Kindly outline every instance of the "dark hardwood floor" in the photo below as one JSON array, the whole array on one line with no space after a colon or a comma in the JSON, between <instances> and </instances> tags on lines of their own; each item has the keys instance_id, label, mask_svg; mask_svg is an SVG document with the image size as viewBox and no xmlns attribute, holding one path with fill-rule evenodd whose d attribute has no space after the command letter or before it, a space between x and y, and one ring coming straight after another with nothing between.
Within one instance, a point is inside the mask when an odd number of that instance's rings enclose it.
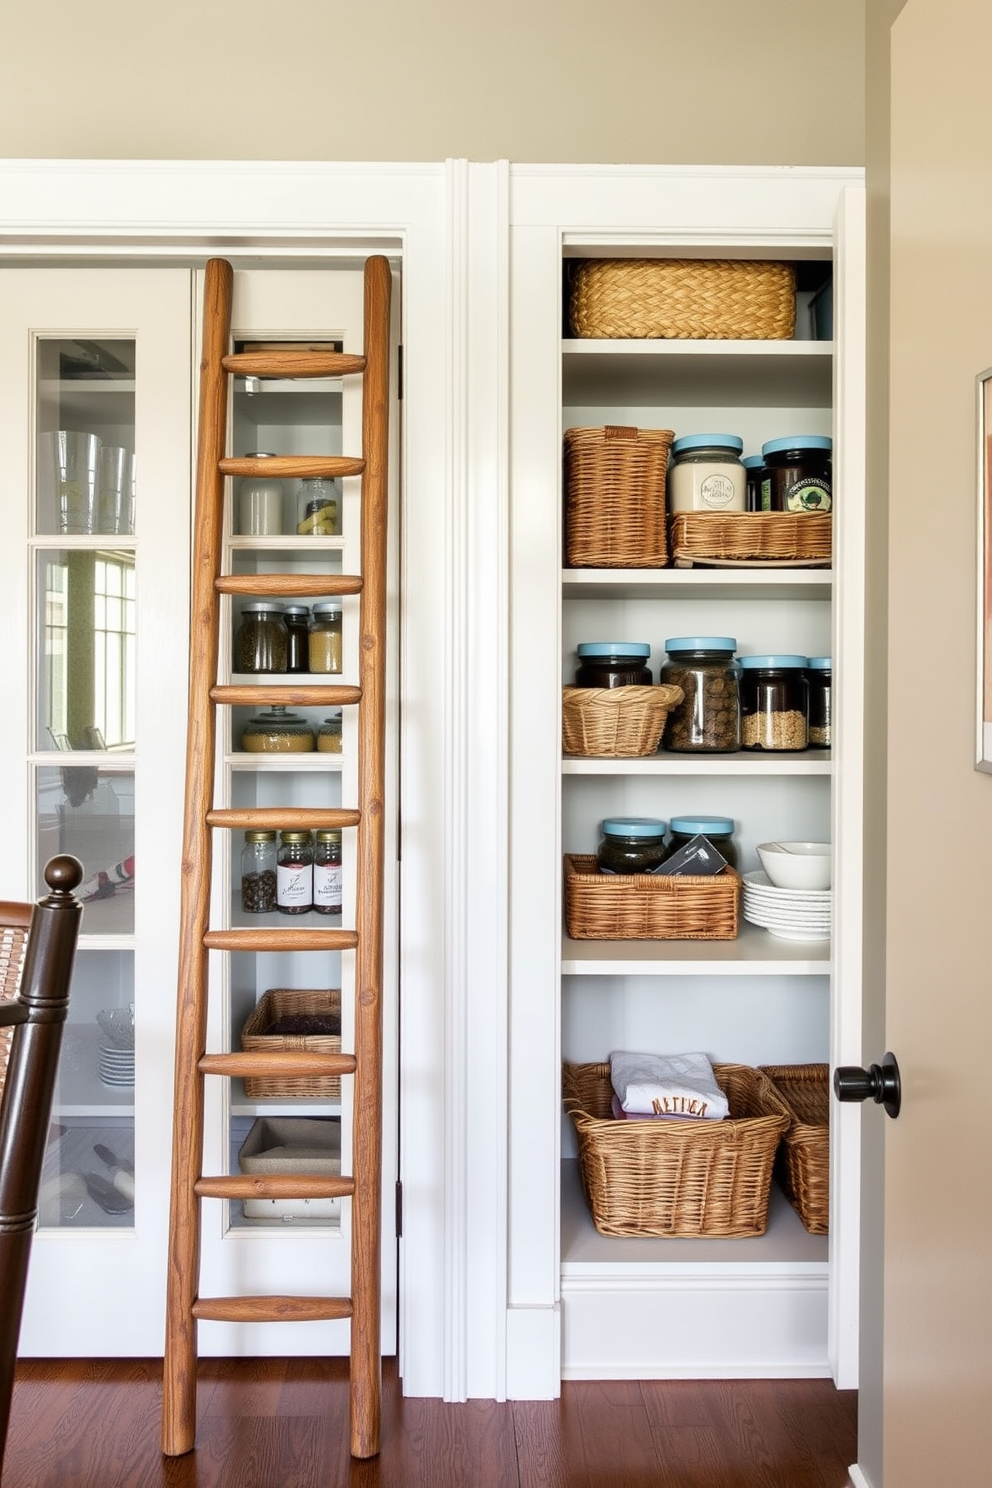
<instances>
[{"instance_id":1,"label":"dark hardwood floor","mask_svg":"<svg viewBox=\"0 0 992 1488\"><path fill-rule=\"evenodd\" d=\"M829 1381L621 1382L565 1383L560 1401L450 1404L402 1397L394 1361L384 1365L383 1447L377 1460L353 1463L347 1451L348 1398L346 1360L229 1360L204 1359L199 1365L197 1449L181 1459L164 1459L159 1450L161 1361L22 1361L18 1366L2 1488L370 1488L649 1488L843 1488L856 1453L856 1393L837 1391Z\"/></svg>"}]
</instances>

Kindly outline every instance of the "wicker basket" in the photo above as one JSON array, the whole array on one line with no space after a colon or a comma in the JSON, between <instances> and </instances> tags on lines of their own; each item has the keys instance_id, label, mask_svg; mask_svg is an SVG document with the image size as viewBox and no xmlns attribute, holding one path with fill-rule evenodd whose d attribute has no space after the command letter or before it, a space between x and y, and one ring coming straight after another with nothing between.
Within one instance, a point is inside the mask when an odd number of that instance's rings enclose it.
<instances>
[{"instance_id":1,"label":"wicker basket","mask_svg":"<svg viewBox=\"0 0 992 1488\"><path fill-rule=\"evenodd\" d=\"M631 685L613 688L564 687L562 691L562 722L563 750L565 754L592 757L648 757L658 750L669 710L683 699L683 690L677 686L661 685Z\"/></svg>"},{"instance_id":2,"label":"wicker basket","mask_svg":"<svg viewBox=\"0 0 992 1488\"><path fill-rule=\"evenodd\" d=\"M27 945L27 929L10 925L0 927L0 1001L12 1001L17 997L23 963ZM13 1026L0 1029L0 1091L3 1086L12 1042Z\"/></svg>"},{"instance_id":3,"label":"wicker basket","mask_svg":"<svg viewBox=\"0 0 992 1488\"><path fill-rule=\"evenodd\" d=\"M242 1050L248 1052L307 1051L321 1053L339 1053L341 1049L341 1034L269 1034L265 1031L285 1016L316 1015L341 1019L341 994L339 989L304 990L279 988L266 991L242 1028ZM337 1099L341 1093L340 1076L301 1076L245 1077L245 1093L249 1099L279 1097Z\"/></svg>"},{"instance_id":4,"label":"wicker basket","mask_svg":"<svg viewBox=\"0 0 992 1488\"><path fill-rule=\"evenodd\" d=\"M673 516L670 522L669 541L674 567L688 567L697 564L758 566L820 566L830 563L832 548L832 519L829 513L684 513Z\"/></svg>"},{"instance_id":5,"label":"wicker basket","mask_svg":"<svg viewBox=\"0 0 992 1488\"><path fill-rule=\"evenodd\" d=\"M765 1233L774 1156L790 1117L767 1077L757 1070L736 1064L715 1064L714 1073L730 1104L730 1116L722 1121L617 1120L610 1115L612 1092L609 1064L564 1064L563 1100L577 1132L581 1181L597 1231L609 1236L706 1236L732 1238L756 1236Z\"/></svg>"},{"instance_id":6,"label":"wicker basket","mask_svg":"<svg viewBox=\"0 0 992 1488\"><path fill-rule=\"evenodd\" d=\"M566 855L564 861L564 899L567 934L573 939L733 939L737 937L741 878L729 865L713 876L600 873L595 856Z\"/></svg>"},{"instance_id":7,"label":"wicker basket","mask_svg":"<svg viewBox=\"0 0 992 1488\"><path fill-rule=\"evenodd\" d=\"M789 1111L790 1121L776 1164L776 1177L809 1233L824 1235L828 1233L829 1201L829 1070L827 1064L797 1065L760 1067Z\"/></svg>"},{"instance_id":8,"label":"wicker basket","mask_svg":"<svg viewBox=\"0 0 992 1488\"><path fill-rule=\"evenodd\" d=\"M664 567L667 561L666 510L665 498L668 458L675 431L664 429L639 429L627 426L608 426L599 428L570 428L564 435L565 504L565 562L569 567Z\"/></svg>"},{"instance_id":9,"label":"wicker basket","mask_svg":"<svg viewBox=\"0 0 992 1488\"><path fill-rule=\"evenodd\" d=\"M664 259L652 260L603 260L583 261L573 274L570 302L570 323L573 334L579 338L766 339L789 339L794 335L796 307L795 272L791 264L761 261Z\"/></svg>"}]
</instances>

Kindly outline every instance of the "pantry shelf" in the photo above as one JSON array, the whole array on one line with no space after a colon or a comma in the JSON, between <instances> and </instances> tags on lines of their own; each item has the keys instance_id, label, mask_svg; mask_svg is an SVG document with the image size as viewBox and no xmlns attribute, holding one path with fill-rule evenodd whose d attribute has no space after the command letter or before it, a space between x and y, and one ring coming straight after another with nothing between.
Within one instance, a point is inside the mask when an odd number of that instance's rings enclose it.
<instances>
[{"instance_id":1,"label":"pantry shelf","mask_svg":"<svg viewBox=\"0 0 992 1488\"><path fill-rule=\"evenodd\" d=\"M763 599L786 600L815 599L829 601L832 591L832 572L827 569L777 569L743 568L732 570L697 568L690 569L563 569L562 574L562 598L578 600L702 598L708 600L750 600Z\"/></svg>"},{"instance_id":2,"label":"pantry shelf","mask_svg":"<svg viewBox=\"0 0 992 1488\"><path fill-rule=\"evenodd\" d=\"M563 976L598 975L604 976L711 975L743 977L769 975L828 976L830 969L830 941L800 942L777 938L763 929L741 919L738 938L731 940L575 940L562 936L561 971Z\"/></svg>"},{"instance_id":3,"label":"pantry shelf","mask_svg":"<svg viewBox=\"0 0 992 1488\"><path fill-rule=\"evenodd\" d=\"M831 751L824 750L812 752L783 753L737 752L725 755L681 754L666 752L639 758L598 758L570 756L562 760L562 775L740 776L755 777L831 776L832 770Z\"/></svg>"},{"instance_id":4,"label":"pantry shelf","mask_svg":"<svg viewBox=\"0 0 992 1488\"><path fill-rule=\"evenodd\" d=\"M562 383L565 403L623 407L655 403L678 409L732 401L738 406L769 406L818 409L830 403L833 343L824 341L759 341L569 340L562 341Z\"/></svg>"}]
</instances>

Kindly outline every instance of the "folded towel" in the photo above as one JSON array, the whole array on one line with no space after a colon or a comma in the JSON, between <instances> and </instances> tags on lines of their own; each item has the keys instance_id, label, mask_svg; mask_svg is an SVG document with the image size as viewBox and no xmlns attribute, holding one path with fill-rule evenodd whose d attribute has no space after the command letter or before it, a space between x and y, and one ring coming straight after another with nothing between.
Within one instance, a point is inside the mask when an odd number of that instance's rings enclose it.
<instances>
[{"instance_id":1,"label":"folded towel","mask_svg":"<svg viewBox=\"0 0 992 1488\"><path fill-rule=\"evenodd\" d=\"M719 1120L730 1114L727 1099L717 1083L710 1060L705 1054L696 1053L665 1056L616 1050L610 1057L612 1086L625 1113L672 1116Z\"/></svg>"}]
</instances>

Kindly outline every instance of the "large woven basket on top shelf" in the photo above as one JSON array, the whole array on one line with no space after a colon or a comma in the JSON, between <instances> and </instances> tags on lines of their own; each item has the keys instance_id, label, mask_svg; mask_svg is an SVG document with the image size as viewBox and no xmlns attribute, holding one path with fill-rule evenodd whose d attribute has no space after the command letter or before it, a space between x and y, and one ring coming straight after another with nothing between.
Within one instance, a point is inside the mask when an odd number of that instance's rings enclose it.
<instances>
[{"instance_id":1,"label":"large woven basket on top shelf","mask_svg":"<svg viewBox=\"0 0 992 1488\"><path fill-rule=\"evenodd\" d=\"M683 700L682 688L666 684L654 685L632 685L610 688L564 687L562 691L562 745L564 754L588 757L645 757L657 753L670 709Z\"/></svg>"},{"instance_id":2,"label":"large woven basket on top shelf","mask_svg":"<svg viewBox=\"0 0 992 1488\"><path fill-rule=\"evenodd\" d=\"M792 264L760 261L667 259L647 260L603 260L582 261L573 271L570 301L570 323L573 335L581 338L620 339L789 339L794 335L796 306L795 273Z\"/></svg>"},{"instance_id":3,"label":"large woven basket on top shelf","mask_svg":"<svg viewBox=\"0 0 992 1488\"><path fill-rule=\"evenodd\" d=\"M705 513L678 513L670 519L669 546L674 567L690 567L694 564L739 564L743 566L821 566L830 563L832 548L832 519L829 513Z\"/></svg>"},{"instance_id":4,"label":"large woven basket on top shelf","mask_svg":"<svg viewBox=\"0 0 992 1488\"><path fill-rule=\"evenodd\" d=\"M573 939L733 939L737 937L741 879L735 870L728 866L715 875L601 874L595 856L566 855L564 861L564 902L567 933Z\"/></svg>"},{"instance_id":5,"label":"large woven basket on top shelf","mask_svg":"<svg viewBox=\"0 0 992 1488\"><path fill-rule=\"evenodd\" d=\"M340 1053L341 993L339 989L277 989L266 990L242 1028L242 1048L244 1052L306 1051L312 1053ZM249 1099L278 1097L338 1099L341 1093L340 1076L300 1076L245 1077L245 1092ZM317 1018L339 1032L297 1033L269 1033L270 1028L284 1018L308 1023Z\"/></svg>"},{"instance_id":6,"label":"large woven basket on top shelf","mask_svg":"<svg viewBox=\"0 0 992 1488\"><path fill-rule=\"evenodd\" d=\"M612 1088L609 1063L563 1065L563 1098L577 1133L581 1182L598 1232L609 1236L748 1237L765 1233L774 1154L789 1123L789 1113L766 1076L756 1069L734 1064L714 1064L716 1080L728 1098L731 1115L722 1121L626 1120L611 1117Z\"/></svg>"},{"instance_id":7,"label":"large woven basket on top shelf","mask_svg":"<svg viewBox=\"0 0 992 1488\"><path fill-rule=\"evenodd\" d=\"M776 1165L776 1176L808 1232L824 1235L828 1233L829 1201L829 1068L824 1064L760 1066L790 1114L790 1125L784 1137Z\"/></svg>"},{"instance_id":8,"label":"large woven basket on top shelf","mask_svg":"<svg viewBox=\"0 0 992 1488\"><path fill-rule=\"evenodd\" d=\"M564 440L565 516L565 563L571 567L663 567L667 564L666 491L668 461L674 431L666 429L640 429L628 426L607 426L599 428L577 427L566 430Z\"/></svg>"}]
</instances>

